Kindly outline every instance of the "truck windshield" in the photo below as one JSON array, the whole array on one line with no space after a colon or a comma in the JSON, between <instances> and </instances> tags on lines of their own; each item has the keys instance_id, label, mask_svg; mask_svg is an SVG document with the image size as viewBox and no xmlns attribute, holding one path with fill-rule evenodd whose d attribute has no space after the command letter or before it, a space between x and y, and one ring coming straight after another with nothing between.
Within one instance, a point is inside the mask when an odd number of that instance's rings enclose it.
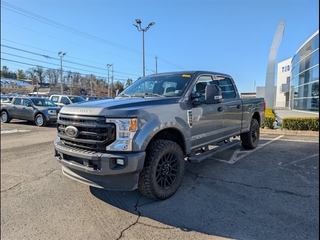
<instances>
[{"instance_id":1,"label":"truck windshield","mask_svg":"<svg viewBox=\"0 0 320 240\"><path fill-rule=\"evenodd\" d=\"M80 96L69 96L69 97L73 104L74 103L86 101L85 98L84 98Z\"/></svg>"},{"instance_id":2,"label":"truck windshield","mask_svg":"<svg viewBox=\"0 0 320 240\"><path fill-rule=\"evenodd\" d=\"M117 96L118 97L172 97L181 96L187 84L192 76L191 74L171 73L173 74L168 74L149 76L141 78L136 81Z\"/></svg>"}]
</instances>

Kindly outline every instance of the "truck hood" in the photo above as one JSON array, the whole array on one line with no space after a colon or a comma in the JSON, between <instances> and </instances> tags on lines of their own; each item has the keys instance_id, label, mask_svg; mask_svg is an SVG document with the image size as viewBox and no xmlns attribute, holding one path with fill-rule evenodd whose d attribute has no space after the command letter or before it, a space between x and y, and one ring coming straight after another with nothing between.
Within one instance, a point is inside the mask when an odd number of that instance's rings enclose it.
<instances>
[{"instance_id":1,"label":"truck hood","mask_svg":"<svg viewBox=\"0 0 320 240\"><path fill-rule=\"evenodd\" d=\"M68 105L63 106L60 111L61 114L73 114L85 116L97 116L120 117L132 117L137 116L139 110L150 108L154 108L158 105L169 105L177 102L179 98L174 97L166 98L126 98L120 98L99 100L84 102L75 103Z\"/></svg>"}]
</instances>

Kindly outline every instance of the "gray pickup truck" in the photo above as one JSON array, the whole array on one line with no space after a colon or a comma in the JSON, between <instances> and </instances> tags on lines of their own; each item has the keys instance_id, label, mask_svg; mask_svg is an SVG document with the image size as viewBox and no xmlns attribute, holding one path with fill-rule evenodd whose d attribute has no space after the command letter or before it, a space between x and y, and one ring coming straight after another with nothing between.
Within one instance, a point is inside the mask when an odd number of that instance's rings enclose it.
<instances>
[{"instance_id":1,"label":"gray pickup truck","mask_svg":"<svg viewBox=\"0 0 320 240\"><path fill-rule=\"evenodd\" d=\"M73 104L64 106L60 111L57 122L58 138L54 141L55 157L62 165L63 174L73 179L94 187L110 190L133 190L138 188L142 194L151 198L163 200L172 196L178 189L183 179L186 161L197 163L224 149L240 142L245 149L254 149L258 145L261 125L264 121L265 103L263 98L241 99L233 79L230 75L207 71L185 71L154 74L139 79L113 99L101 100ZM239 140L233 141L239 135Z\"/></svg>"}]
</instances>

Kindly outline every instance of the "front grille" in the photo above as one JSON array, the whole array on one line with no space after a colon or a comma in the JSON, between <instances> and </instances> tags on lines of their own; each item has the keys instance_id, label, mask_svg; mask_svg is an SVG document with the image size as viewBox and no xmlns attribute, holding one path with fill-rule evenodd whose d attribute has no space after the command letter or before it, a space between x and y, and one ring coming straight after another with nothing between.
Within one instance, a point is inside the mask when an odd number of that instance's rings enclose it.
<instances>
[{"instance_id":1,"label":"front grille","mask_svg":"<svg viewBox=\"0 0 320 240\"><path fill-rule=\"evenodd\" d=\"M111 123L106 123L105 117L94 117L82 116L74 115L60 114L57 124L58 136L65 145L76 147L83 149L87 149L105 152L106 146L110 144L115 141L116 135L116 129L115 124ZM73 126L77 128L79 133L77 137L73 138L67 136L65 129L69 126Z\"/></svg>"}]
</instances>

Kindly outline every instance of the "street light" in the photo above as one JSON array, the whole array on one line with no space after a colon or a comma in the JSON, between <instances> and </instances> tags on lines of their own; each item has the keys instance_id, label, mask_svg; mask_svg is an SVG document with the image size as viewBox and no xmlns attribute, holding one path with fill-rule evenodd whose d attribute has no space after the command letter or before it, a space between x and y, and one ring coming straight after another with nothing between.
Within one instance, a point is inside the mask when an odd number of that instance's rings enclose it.
<instances>
[{"instance_id":1,"label":"street light","mask_svg":"<svg viewBox=\"0 0 320 240\"><path fill-rule=\"evenodd\" d=\"M141 26L141 20L139 19L134 20L136 21L137 25L136 24L132 24L137 28L138 31L142 31L142 39L143 55L143 76L145 76L145 58L144 41L144 34L149 28L155 24L155 22L153 22L149 23L147 27L143 28Z\"/></svg>"},{"instance_id":2,"label":"street light","mask_svg":"<svg viewBox=\"0 0 320 240\"><path fill-rule=\"evenodd\" d=\"M107 95L109 98L109 69L112 65L113 67L113 64L108 64L106 65L108 69L108 88Z\"/></svg>"},{"instance_id":3,"label":"street light","mask_svg":"<svg viewBox=\"0 0 320 240\"><path fill-rule=\"evenodd\" d=\"M63 85L62 72L63 74L62 65L62 59L64 55L65 57L66 53L67 52L64 52L60 51L59 53L58 51L59 58L60 56L60 74L61 88L61 94L63 94Z\"/></svg>"},{"instance_id":4,"label":"street light","mask_svg":"<svg viewBox=\"0 0 320 240\"><path fill-rule=\"evenodd\" d=\"M111 97L113 97L113 83L114 73L113 69L114 65L112 63L112 70L111 83Z\"/></svg>"}]
</instances>

